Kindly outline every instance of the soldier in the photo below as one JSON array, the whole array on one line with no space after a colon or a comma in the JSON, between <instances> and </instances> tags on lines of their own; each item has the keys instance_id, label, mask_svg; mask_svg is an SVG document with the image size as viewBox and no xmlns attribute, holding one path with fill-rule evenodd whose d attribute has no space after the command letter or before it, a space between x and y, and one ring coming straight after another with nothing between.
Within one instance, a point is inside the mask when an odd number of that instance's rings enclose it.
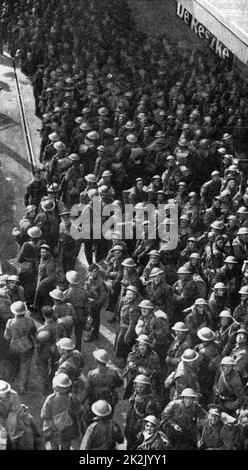
<instances>
[{"instance_id":1,"label":"soldier","mask_svg":"<svg viewBox=\"0 0 248 470\"><path fill-rule=\"evenodd\" d=\"M90 422L92 417L91 407L95 401L99 400L106 400L110 405L112 409L112 416L116 405L117 405L119 398L116 388L120 388L123 382L121 378L117 369L113 366L109 364L109 360L106 351L102 349L100 349L93 352L93 356L96 362L96 367L94 370L90 370L87 376L84 389L81 396L81 403L84 404L88 399L88 412L87 421Z\"/></svg>"},{"instance_id":2,"label":"soldier","mask_svg":"<svg viewBox=\"0 0 248 470\"><path fill-rule=\"evenodd\" d=\"M241 266L244 260L245 261L248 257L247 245L248 241L248 228L244 227L242 227L238 230L236 238L233 241L232 245L233 249L233 253L235 258Z\"/></svg>"},{"instance_id":3,"label":"soldier","mask_svg":"<svg viewBox=\"0 0 248 470\"><path fill-rule=\"evenodd\" d=\"M80 378L82 370L84 366L84 360L81 353L75 349L75 346L70 338L64 337L57 341L56 345L57 347L58 353L60 357L57 363L57 370L55 374L56 375L61 373L65 373L71 379L74 392L75 391L79 391L80 387Z\"/></svg>"},{"instance_id":4,"label":"soldier","mask_svg":"<svg viewBox=\"0 0 248 470\"><path fill-rule=\"evenodd\" d=\"M147 335L141 333L136 340L138 345L133 347L133 350L129 354L127 360L127 364L125 369L123 373L123 377L126 377L126 385L123 397L123 399L129 398L133 392L133 382L137 374L142 374L148 376L150 379L153 391L159 395L161 391L161 382L160 378L161 372L160 364L158 355L153 349Z\"/></svg>"},{"instance_id":5,"label":"soldier","mask_svg":"<svg viewBox=\"0 0 248 470\"><path fill-rule=\"evenodd\" d=\"M30 205L34 205L36 209L36 213L38 210L38 208L42 198L47 195L47 187L46 182L41 176L41 169L35 169L33 173L34 178L29 184L26 189L25 195L24 198L24 203L26 207Z\"/></svg>"},{"instance_id":6,"label":"soldier","mask_svg":"<svg viewBox=\"0 0 248 470\"><path fill-rule=\"evenodd\" d=\"M6 282L7 291L12 303L19 300L24 302L25 300L24 291L23 287L19 285L19 280L18 276L14 275L10 275L12 276L8 276Z\"/></svg>"},{"instance_id":7,"label":"soldier","mask_svg":"<svg viewBox=\"0 0 248 470\"><path fill-rule=\"evenodd\" d=\"M186 349L182 355L179 363L175 372L174 378L175 390L173 396L174 400L179 397L184 389L188 387L194 388L198 394L200 391L198 372L198 361L199 354L195 351L191 349ZM171 396L173 391L171 390Z\"/></svg>"},{"instance_id":8,"label":"soldier","mask_svg":"<svg viewBox=\"0 0 248 470\"><path fill-rule=\"evenodd\" d=\"M97 339L99 335L100 321L100 316L101 310L107 299L108 294L106 285L101 276L98 265L93 262L88 268L89 275L85 282L84 287L88 294L89 298L93 299L91 306L91 316L93 321L92 326L92 331L90 337L89 335L88 341L93 341Z\"/></svg>"},{"instance_id":9,"label":"soldier","mask_svg":"<svg viewBox=\"0 0 248 470\"><path fill-rule=\"evenodd\" d=\"M155 267L159 268L160 270L164 270L164 267L160 259L160 254L158 250L152 250L148 253L149 259L149 260L144 269L142 273L141 280L144 286L145 285L146 285L148 281L149 277L151 273L151 270Z\"/></svg>"},{"instance_id":10,"label":"soldier","mask_svg":"<svg viewBox=\"0 0 248 470\"><path fill-rule=\"evenodd\" d=\"M36 214L36 206L34 205L27 205L25 213L23 217L19 222L20 232L18 240L19 245L22 246L25 241L26 243L29 239L28 233L27 233L29 228L31 228L34 224L34 222Z\"/></svg>"},{"instance_id":11,"label":"soldier","mask_svg":"<svg viewBox=\"0 0 248 470\"><path fill-rule=\"evenodd\" d=\"M191 340L188 333L189 331L184 322L178 322L173 325L171 329L175 332L175 336L173 341L170 346L167 352L166 359L167 369L166 373L167 377L174 371L175 371L178 365L185 350L191 348Z\"/></svg>"},{"instance_id":12,"label":"soldier","mask_svg":"<svg viewBox=\"0 0 248 470\"><path fill-rule=\"evenodd\" d=\"M198 427L198 440L197 445L198 449L203 450L231 450L231 440L226 438L225 425L222 419L219 405L211 404L208 407L209 411L207 417L199 422Z\"/></svg>"},{"instance_id":13,"label":"soldier","mask_svg":"<svg viewBox=\"0 0 248 470\"><path fill-rule=\"evenodd\" d=\"M24 394L27 389L30 373L31 363L34 351L34 338L36 334L36 327L34 321L26 315L27 311L25 305L22 301L19 301L12 303L10 308L15 317L10 319L7 322L4 334L4 338L9 342L9 349L11 356L11 365L13 368L13 376L17 378L18 388L20 394Z\"/></svg>"},{"instance_id":14,"label":"soldier","mask_svg":"<svg viewBox=\"0 0 248 470\"><path fill-rule=\"evenodd\" d=\"M0 422L1 428L6 429L7 434L5 447L8 450L30 450L34 449L34 436L32 428L33 426L33 421L32 417L28 412L26 406L22 405L18 395L7 382L0 380ZM0 444L4 444L2 440Z\"/></svg>"},{"instance_id":15,"label":"soldier","mask_svg":"<svg viewBox=\"0 0 248 470\"><path fill-rule=\"evenodd\" d=\"M167 437L160 429L161 422L153 415L150 415L144 418L144 428L143 432L138 433L137 440L137 450L166 450L171 447ZM143 438L143 442L139 443Z\"/></svg>"},{"instance_id":16,"label":"soldier","mask_svg":"<svg viewBox=\"0 0 248 470\"><path fill-rule=\"evenodd\" d=\"M199 363L199 381L202 397L201 401L203 405L207 405L210 401L212 397L213 388L216 374L218 370L220 361L219 349L217 344L215 341L215 334L211 329L207 327L203 327L198 330L197 335L202 342L194 347L199 354L198 365Z\"/></svg>"},{"instance_id":17,"label":"soldier","mask_svg":"<svg viewBox=\"0 0 248 470\"><path fill-rule=\"evenodd\" d=\"M36 288L36 297L34 303L40 309L43 305L50 304L49 300L49 293L54 286L56 279L54 260L50 252L50 246L46 244L42 244L40 247L40 262L38 268L38 276Z\"/></svg>"},{"instance_id":18,"label":"soldier","mask_svg":"<svg viewBox=\"0 0 248 470\"><path fill-rule=\"evenodd\" d=\"M220 312L226 309L228 309L229 306L226 297L226 287L224 283L220 282L219 282L214 285L213 290L213 291L210 295L208 300L208 304L211 312L212 320L212 325L214 329L217 327L218 323L218 319Z\"/></svg>"},{"instance_id":19,"label":"soldier","mask_svg":"<svg viewBox=\"0 0 248 470\"><path fill-rule=\"evenodd\" d=\"M248 332L245 328L241 328L235 333L236 337L236 344L232 350L230 354L230 358L231 357L235 360L236 366L236 370L239 374L241 378L244 385L247 383L248 375Z\"/></svg>"},{"instance_id":20,"label":"soldier","mask_svg":"<svg viewBox=\"0 0 248 470\"><path fill-rule=\"evenodd\" d=\"M66 336L70 338L72 336L74 324L74 319L76 316L75 311L71 303L65 302L63 291L57 288L48 293L51 299L52 297L54 303L53 310L55 318L57 319L59 324L62 324L66 331Z\"/></svg>"},{"instance_id":21,"label":"soldier","mask_svg":"<svg viewBox=\"0 0 248 470\"><path fill-rule=\"evenodd\" d=\"M117 358L121 358L125 364L125 362L127 357L134 343L136 335L135 329L140 313L138 305L140 301L137 288L131 285L126 288L126 293L123 304L120 311L120 322L117 330L115 342L115 354Z\"/></svg>"},{"instance_id":22,"label":"soldier","mask_svg":"<svg viewBox=\"0 0 248 470\"><path fill-rule=\"evenodd\" d=\"M80 450L111 450L116 448L116 444L120 444L124 442L124 437L122 432L118 424L111 419L112 413L112 407L104 400L99 400L92 404L91 409L93 414L95 415L94 420L87 429L84 435L80 446Z\"/></svg>"},{"instance_id":23,"label":"soldier","mask_svg":"<svg viewBox=\"0 0 248 470\"><path fill-rule=\"evenodd\" d=\"M109 259L106 271L106 282L109 287L108 310L114 313L115 308L121 289L121 281L123 277L123 268L122 263L124 256L124 247L116 243L111 249L111 257L108 253L107 257Z\"/></svg>"},{"instance_id":24,"label":"soldier","mask_svg":"<svg viewBox=\"0 0 248 470\"><path fill-rule=\"evenodd\" d=\"M158 355L160 360L161 366L163 368L166 355L169 346L171 342L171 334L170 336L168 317L162 310L157 310L152 303L148 300L144 300L138 305L141 309L141 315L136 326L136 333L139 335L144 334L148 336L151 343L151 346Z\"/></svg>"},{"instance_id":25,"label":"soldier","mask_svg":"<svg viewBox=\"0 0 248 470\"><path fill-rule=\"evenodd\" d=\"M53 386L54 392L46 398L41 410L41 418L43 422L43 432L45 440L50 443L51 450L69 450L72 440L79 438L84 430L82 416L83 415L81 406L78 397L69 390L71 390L72 382L66 374L60 373L53 378Z\"/></svg>"},{"instance_id":26,"label":"soldier","mask_svg":"<svg viewBox=\"0 0 248 470\"><path fill-rule=\"evenodd\" d=\"M216 380L214 388L215 398L215 402L221 406L221 410L227 412L233 416L238 408L242 405L246 397L242 381L238 373L234 368L235 364L235 360L233 358L226 356L221 361L219 376Z\"/></svg>"},{"instance_id":27,"label":"soldier","mask_svg":"<svg viewBox=\"0 0 248 470\"><path fill-rule=\"evenodd\" d=\"M127 440L127 448L128 450L136 448L137 443L136 442L138 434L142 429L143 425L143 421L145 417L151 414L158 418L161 411L159 403L151 388L151 383L149 378L142 374L138 374L134 380L135 389L132 395L129 400L129 408L127 414L125 426L125 436Z\"/></svg>"},{"instance_id":28,"label":"soldier","mask_svg":"<svg viewBox=\"0 0 248 470\"><path fill-rule=\"evenodd\" d=\"M206 417L206 413L196 400L198 394L191 388L184 388L178 398L170 402L165 408L162 413L163 428L171 443L172 447L178 450L193 450L197 448L197 421Z\"/></svg>"},{"instance_id":29,"label":"soldier","mask_svg":"<svg viewBox=\"0 0 248 470\"><path fill-rule=\"evenodd\" d=\"M68 289L63 292L63 297L65 302L71 304L75 312L75 315L73 321L74 325L75 341L75 345L77 350L81 351L82 343L82 334L85 327L86 322L89 311L89 296L86 290L82 285L79 274L75 271L67 271L66 274L66 278L69 284Z\"/></svg>"},{"instance_id":30,"label":"soldier","mask_svg":"<svg viewBox=\"0 0 248 470\"><path fill-rule=\"evenodd\" d=\"M192 344L195 345L198 341L197 333L200 328L205 327L211 327L212 323L212 320L208 304L206 300L202 298L198 298L192 307L184 310L184 313L187 314L185 321L186 327L188 328L191 339Z\"/></svg>"},{"instance_id":31,"label":"soldier","mask_svg":"<svg viewBox=\"0 0 248 470\"><path fill-rule=\"evenodd\" d=\"M151 271L148 279L148 283L146 287L146 291L150 301L158 308L165 309L167 310L170 316L170 312L167 308L168 301L171 297L171 286L165 281L164 276L164 271L157 267L153 267ZM169 319L171 320L171 316Z\"/></svg>"},{"instance_id":32,"label":"soldier","mask_svg":"<svg viewBox=\"0 0 248 470\"><path fill-rule=\"evenodd\" d=\"M199 297L198 292L197 286L194 280L193 281L193 276L189 268L181 266L177 271L178 276L179 280L174 283L172 287L172 291L173 295L172 300L174 306L175 314L174 320L181 320L183 310L188 307Z\"/></svg>"},{"instance_id":33,"label":"soldier","mask_svg":"<svg viewBox=\"0 0 248 470\"><path fill-rule=\"evenodd\" d=\"M40 228L43 237L51 248L52 253L56 247L58 243L59 229L59 219L55 212L55 204L50 198L41 201L42 212L38 214L35 220L35 225Z\"/></svg>"},{"instance_id":34,"label":"soldier","mask_svg":"<svg viewBox=\"0 0 248 470\"><path fill-rule=\"evenodd\" d=\"M72 237L71 232L71 227L70 212L65 210L59 213L60 217L61 217L61 221L59 229L58 248L58 254L62 261L62 265L65 273L66 272L74 269L77 257L79 253L81 246L81 240L76 240Z\"/></svg>"},{"instance_id":35,"label":"soldier","mask_svg":"<svg viewBox=\"0 0 248 470\"><path fill-rule=\"evenodd\" d=\"M37 329L36 340L36 365L41 381L42 392L45 396L52 387L52 379L54 376L56 369L56 362L59 358L55 343L61 338L66 336L66 331L62 324L58 322L55 318L53 310L51 306L44 306L42 309L42 314L45 320L44 324Z\"/></svg>"},{"instance_id":36,"label":"soldier","mask_svg":"<svg viewBox=\"0 0 248 470\"><path fill-rule=\"evenodd\" d=\"M234 311L233 316L236 322L241 323L248 324L248 286L242 286L240 290L239 291L241 298L240 304L238 304Z\"/></svg>"}]
</instances>

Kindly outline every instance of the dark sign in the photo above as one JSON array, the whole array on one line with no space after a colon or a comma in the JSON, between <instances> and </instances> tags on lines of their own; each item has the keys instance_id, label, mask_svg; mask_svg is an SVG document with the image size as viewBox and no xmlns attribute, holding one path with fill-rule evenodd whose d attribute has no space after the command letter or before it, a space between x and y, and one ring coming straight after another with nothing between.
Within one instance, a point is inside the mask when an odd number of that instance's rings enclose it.
<instances>
[{"instance_id":1,"label":"dark sign","mask_svg":"<svg viewBox=\"0 0 248 470\"><path fill-rule=\"evenodd\" d=\"M195 18L194 18L184 6L177 2L177 16L182 19L199 38L203 39L208 42L210 48L217 54L218 54L221 59L228 59L233 58L233 55L225 45L220 41L203 25Z\"/></svg>"}]
</instances>

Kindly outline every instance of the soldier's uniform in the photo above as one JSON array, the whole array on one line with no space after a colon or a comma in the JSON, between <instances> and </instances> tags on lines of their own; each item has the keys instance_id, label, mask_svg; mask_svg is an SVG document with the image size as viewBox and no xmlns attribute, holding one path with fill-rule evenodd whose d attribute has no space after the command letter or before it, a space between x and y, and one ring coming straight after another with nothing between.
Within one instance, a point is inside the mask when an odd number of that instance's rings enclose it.
<instances>
[{"instance_id":1,"label":"soldier's uniform","mask_svg":"<svg viewBox=\"0 0 248 470\"><path fill-rule=\"evenodd\" d=\"M152 392L148 391L142 394L139 394L135 391L129 400L129 408L127 414L125 428L125 434L127 441L127 449L131 449L135 448L138 433L142 430L143 426L143 421L145 417L149 415L153 415L159 419L161 411L160 405L156 397Z\"/></svg>"},{"instance_id":2,"label":"soldier's uniform","mask_svg":"<svg viewBox=\"0 0 248 470\"><path fill-rule=\"evenodd\" d=\"M228 375L224 376L222 371L216 382L215 387L215 399L218 404L223 408L223 410L230 414L235 414L236 410L240 407L245 400L246 396L242 382L238 372L232 370Z\"/></svg>"},{"instance_id":3,"label":"soldier's uniform","mask_svg":"<svg viewBox=\"0 0 248 470\"><path fill-rule=\"evenodd\" d=\"M11 358L11 366L13 369L13 376L17 377L19 390L22 394L26 389L30 375L31 363L34 350L34 339L36 332L36 327L34 321L30 318L26 316L22 317L17 317L9 319L6 325L4 336L5 339L11 342L9 346Z\"/></svg>"},{"instance_id":4,"label":"soldier's uniform","mask_svg":"<svg viewBox=\"0 0 248 470\"><path fill-rule=\"evenodd\" d=\"M95 402L99 400L106 400L112 408L112 415L113 415L115 407L119 399L116 389L122 386L123 381L115 367L107 367L103 370L99 370L98 368L89 371L85 384L85 387L82 393L81 400L83 404L88 399L88 420L92 419L91 405Z\"/></svg>"},{"instance_id":5,"label":"soldier's uniform","mask_svg":"<svg viewBox=\"0 0 248 470\"><path fill-rule=\"evenodd\" d=\"M133 350L129 354L127 360L127 365L124 371L123 375L125 375L127 383L123 397L125 399L129 398L133 391L133 382L136 376L140 373L146 375L150 378L154 393L160 394L160 390L161 386L160 379L161 370L159 358L157 354L153 349L149 347L145 354L141 354L139 350L138 346L134 346ZM130 363L134 363L131 369L129 366ZM142 372L138 369L142 368Z\"/></svg>"},{"instance_id":6,"label":"soldier's uniform","mask_svg":"<svg viewBox=\"0 0 248 470\"><path fill-rule=\"evenodd\" d=\"M236 364L236 369L238 372L242 380L244 385L246 385L248 377L248 348L247 344L241 345L243 344L236 344L234 348L232 350L230 354L230 358L231 357L235 360Z\"/></svg>"},{"instance_id":7,"label":"soldier's uniform","mask_svg":"<svg viewBox=\"0 0 248 470\"><path fill-rule=\"evenodd\" d=\"M198 344L195 348L199 353L199 360L198 358L199 366L199 373L198 373L200 388L202 396L202 402L205 406L210 403L212 397L215 378L219 366L220 360L219 349L217 343L214 341L209 341L208 343L204 343Z\"/></svg>"},{"instance_id":8,"label":"soldier's uniform","mask_svg":"<svg viewBox=\"0 0 248 470\"><path fill-rule=\"evenodd\" d=\"M175 399L179 397L184 389L187 388L191 388L196 392L200 392L200 388L198 372L196 367L195 365L188 367L184 361L181 361L178 365L177 369L176 369L174 378L175 386L175 390L173 398Z\"/></svg>"},{"instance_id":9,"label":"soldier's uniform","mask_svg":"<svg viewBox=\"0 0 248 470\"><path fill-rule=\"evenodd\" d=\"M82 354L77 350L73 350L71 351L65 351L65 353L60 358L58 362L57 363L57 369L56 374L63 373L65 373L71 380L75 391L75 387L77 389L79 385L80 375L84 366L84 360Z\"/></svg>"},{"instance_id":10,"label":"soldier's uniform","mask_svg":"<svg viewBox=\"0 0 248 470\"><path fill-rule=\"evenodd\" d=\"M40 374L42 390L46 395L51 387L53 377L54 377L57 366L56 367L56 362L59 358L56 346L56 342L61 338L66 337L66 331L63 326L64 325L58 323L55 319L46 319L45 323L37 329L36 344L36 364L39 376ZM39 333L46 332L48 333L46 341L39 341Z\"/></svg>"},{"instance_id":11,"label":"soldier's uniform","mask_svg":"<svg viewBox=\"0 0 248 470\"><path fill-rule=\"evenodd\" d=\"M122 358L125 360L134 343L136 335L135 328L140 315L140 309L138 305L141 299L136 297L135 299L130 302L125 300L121 308L120 315L120 321L116 336L115 343L115 353L117 358Z\"/></svg>"},{"instance_id":12,"label":"soldier's uniform","mask_svg":"<svg viewBox=\"0 0 248 470\"><path fill-rule=\"evenodd\" d=\"M191 340L188 334L183 337L174 339L167 352L166 360L167 368L167 375L168 375L177 368L177 367L181 360L181 357L185 350L191 348Z\"/></svg>"},{"instance_id":13,"label":"soldier's uniform","mask_svg":"<svg viewBox=\"0 0 248 470\"><path fill-rule=\"evenodd\" d=\"M171 401L165 408L162 413L162 422L164 423L164 427L165 431L168 436L170 441L175 449L180 450L187 450L196 449L197 436L197 429L196 425L198 419L202 419L206 416L206 412L203 409L198 402L194 401L189 407L186 407L182 398L178 398L178 399ZM174 424L178 425L183 431L175 431L172 427Z\"/></svg>"},{"instance_id":14,"label":"soldier's uniform","mask_svg":"<svg viewBox=\"0 0 248 470\"><path fill-rule=\"evenodd\" d=\"M89 294L85 289L80 286L76 285L70 285L68 289L64 293L64 301L70 303L73 307L75 313L73 321L74 325L75 341L76 348L81 352L82 335L86 322L89 311Z\"/></svg>"},{"instance_id":15,"label":"soldier's uniform","mask_svg":"<svg viewBox=\"0 0 248 470\"><path fill-rule=\"evenodd\" d=\"M27 187L25 193L24 200L25 206L32 205L34 205L37 209L39 205L42 198L47 195L47 190L46 181L43 179L39 180L35 180L31 181Z\"/></svg>"}]
</instances>

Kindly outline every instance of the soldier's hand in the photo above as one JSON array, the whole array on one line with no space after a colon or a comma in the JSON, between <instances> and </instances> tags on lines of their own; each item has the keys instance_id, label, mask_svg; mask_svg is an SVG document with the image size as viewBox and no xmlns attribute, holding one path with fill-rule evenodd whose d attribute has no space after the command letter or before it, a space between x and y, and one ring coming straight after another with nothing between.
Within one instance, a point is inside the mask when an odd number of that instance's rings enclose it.
<instances>
[{"instance_id":1,"label":"soldier's hand","mask_svg":"<svg viewBox=\"0 0 248 470\"><path fill-rule=\"evenodd\" d=\"M175 426L173 426L176 431L181 432L182 432L182 430L180 426L176 424L173 425Z\"/></svg>"},{"instance_id":2,"label":"soldier's hand","mask_svg":"<svg viewBox=\"0 0 248 470\"><path fill-rule=\"evenodd\" d=\"M200 449L202 445L202 443L203 442L199 441L197 443L197 448Z\"/></svg>"}]
</instances>

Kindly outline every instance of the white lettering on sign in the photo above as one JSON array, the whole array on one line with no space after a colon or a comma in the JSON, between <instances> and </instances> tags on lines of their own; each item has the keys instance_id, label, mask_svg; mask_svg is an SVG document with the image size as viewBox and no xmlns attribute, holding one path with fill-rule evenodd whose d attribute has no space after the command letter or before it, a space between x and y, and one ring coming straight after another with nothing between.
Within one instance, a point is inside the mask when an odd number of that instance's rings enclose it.
<instances>
[{"instance_id":1,"label":"white lettering on sign","mask_svg":"<svg viewBox=\"0 0 248 470\"><path fill-rule=\"evenodd\" d=\"M191 29L199 38L204 39L209 43L209 47L217 54L218 54L220 58L225 59L230 58L230 53L227 47L219 40L203 25L186 10L183 5L177 2L177 14Z\"/></svg>"}]
</instances>

